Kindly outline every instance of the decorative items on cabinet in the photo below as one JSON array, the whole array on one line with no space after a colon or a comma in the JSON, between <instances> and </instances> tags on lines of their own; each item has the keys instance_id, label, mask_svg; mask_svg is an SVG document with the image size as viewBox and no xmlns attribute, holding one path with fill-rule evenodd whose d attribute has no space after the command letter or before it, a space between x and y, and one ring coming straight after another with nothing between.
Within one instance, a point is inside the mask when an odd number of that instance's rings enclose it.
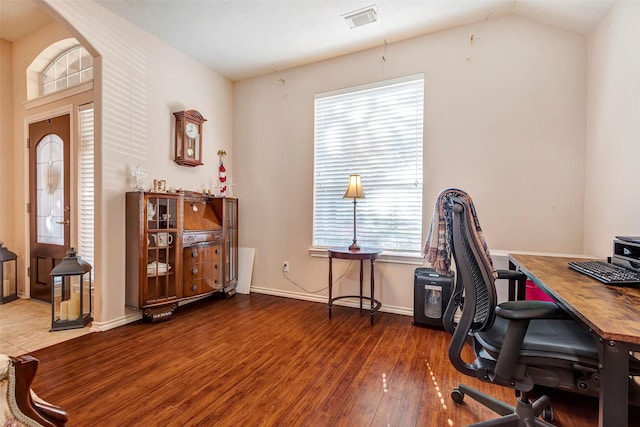
<instances>
[{"instance_id":1,"label":"decorative items on cabinet","mask_svg":"<svg viewBox=\"0 0 640 427\"><path fill-rule=\"evenodd\" d=\"M180 165L192 167L202 165L202 130L203 124L206 120L197 110L188 110L173 113L175 117L175 154L174 161Z\"/></svg>"},{"instance_id":2,"label":"decorative items on cabinet","mask_svg":"<svg viewBox=\"0 0 640 427\"><path fill-rule=\"evenodd\" d=\"M61 262L52 269L50 273L52 280L52 325L50 331L71 329L84 327L93 320L91 316L92 308L92 289L91 268L90 264L82 260L76 253L75 249L71 248L67 253L67 257L63 258Z\"/></svg>"},{"instance_id":3,"label":"decorative items on cabinet","mask_svg":"<svg viewBox=\"0 0 640 427\"><path fill-rule=\"evenodd\" d=\"M148 176L147 172L143 169L141 165L138 165L131 173L131 175L135 178L136 184L134 188L134 191L144 191L144 179Z\"/></svg>"},{"instance_id":4,"label":"decorative items on cabinet","mask_svg":"<svg viewBox=\"0 0 640 427\"><path fill-rule=\"evenodd\" d=\"M0 277L2 280L0 291L0 305L17 299L17 255L3 246L3 242L0 240Z\"/></svg>"},{"instance_id":5,"label":"decorative items on cabinet","mask_svg":"<svg viewBox=\"0 0 640 427\"><path fill-rule=\"evenodd\" d=\"M166 192L166 180L154 179L153 181L154 183L153 192Z\"/></svg>"},{"instance_id":6,"label":"decorative items on cabinet","mask_svg":"<svg viewBox=\"0 0 640 427\"><path fill-rule=\"evenodd\" d=\"M219 183L218 188L219 186L219 192L220 196L225 196L227 193L227 185L226 183L227 179L226 174L226 170L223 159L226 154L226 150L218 150L217 154L218 154L219 158L218 177Z\"/></svg>"},{"instance_id":7,"label":"decorative items on cabinet","mask_svg":"<svg viewBox=\"0 0 640 427\"><path fill-rule=\"evenodd\" d=\"M126 199L127 218L126 305L143 311L144 316L152 321L169 320L179 302L216 293L222 293L229 297L235 294L237 279L237 199L212 197L197 193L152 193L128 192Z\"/></svg>"}]
</instances>

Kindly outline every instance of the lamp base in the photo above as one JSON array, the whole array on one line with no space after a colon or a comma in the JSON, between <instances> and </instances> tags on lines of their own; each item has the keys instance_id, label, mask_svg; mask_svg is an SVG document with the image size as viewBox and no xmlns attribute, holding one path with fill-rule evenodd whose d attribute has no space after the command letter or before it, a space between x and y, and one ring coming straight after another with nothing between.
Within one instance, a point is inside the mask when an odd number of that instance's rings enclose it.
<instances>
[{"instance_id":1,"label":"lamp base","mask_svg":"<svg viewBox=\"0 0 640 427\"><path fill-rule=\"evenodd\" d=\"M352 251L358 251L360 250L360 246L357 244L355 240L354 241L349 247L349 250Z\"/></svg>"}]
</instances>

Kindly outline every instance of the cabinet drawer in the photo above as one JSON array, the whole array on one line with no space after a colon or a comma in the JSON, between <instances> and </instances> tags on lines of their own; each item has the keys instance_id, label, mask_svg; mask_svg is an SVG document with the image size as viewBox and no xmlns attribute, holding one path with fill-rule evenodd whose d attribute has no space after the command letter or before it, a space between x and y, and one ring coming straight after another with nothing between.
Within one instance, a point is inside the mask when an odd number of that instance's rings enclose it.
<instances>
[{"instance_id":1,"label":"cabinet drawer","mask_svg":"<svg viewBox=\"0 0 640 427\"><path fill-rule=\"evenodd\" d=\"M210 242L220 242L222 239L222 231L212 231L214 232L186 233L183 234L183 246L186 247L192 246L198 244Z\"/></svg>"},{"instance_id":2,"label":"cabinet drawer","mask_svg":"<svg viewBox=\"0 0 640 427\"><path fill-rule=\"evenodd\" d=\"M184 248L183 255L184 266L186 270L193 265L204 263L213 263L218 264L222 253L222 245L216 244L209 244L202 246L201 245Z\"/></svg>"},{"instance_id":3,"label":"cabinet drawer","mask_svg":"<svg viewBox=\"0 0 640 427\"><path fill-rule=\"evenodd\" d=\"M214 281L203 279L197 279L199 280L186 281L184 282L183 297L191 297L210 292L214 292L218 291L222 289L222 285L220 280Z\"/></svg>"},{"instance_id":4,"label":"cabinet drawer","mask_svg":"<svg viewBox=\"0 0 640 427\"><path fill-rule=\"evenodd\" d=\"M194 280L213 277L217 278L220 267L218 260L213 260L201 263L185 264L184 273L184 280Z\"/></svg>"},{"instance_id":5,"label":"cabinet drawer","mask_svg":"<svg viewBox=\"0 0 640 427\"><path fill-rule=\"evenodd\" d=\"M221 262L222 246L211 244L203 246L199 245L185 248L183 254L183 294L185 297L194 296L203 293L220 290L222 287L222 267Z\"/></svg>"}]
</instances>

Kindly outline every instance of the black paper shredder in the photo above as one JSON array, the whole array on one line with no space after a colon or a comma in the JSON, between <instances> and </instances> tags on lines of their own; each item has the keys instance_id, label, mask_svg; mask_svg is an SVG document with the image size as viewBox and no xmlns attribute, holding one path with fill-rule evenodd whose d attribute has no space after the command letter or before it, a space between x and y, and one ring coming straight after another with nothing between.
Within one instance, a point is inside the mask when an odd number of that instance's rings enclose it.
<instances>
[{"instance_id":1,"label":"black paper shredder","mask_svg":"<svg viewBox=\"0 0 640 427\"><path fill-rule=\"evenodd\" d=\"M421 326L430 326L443 327L442 317L451 296L454 278L453 275L443 275L430 268L416 268L414 276L414 313L413 324Z\"/></svg>"}]
</instances>

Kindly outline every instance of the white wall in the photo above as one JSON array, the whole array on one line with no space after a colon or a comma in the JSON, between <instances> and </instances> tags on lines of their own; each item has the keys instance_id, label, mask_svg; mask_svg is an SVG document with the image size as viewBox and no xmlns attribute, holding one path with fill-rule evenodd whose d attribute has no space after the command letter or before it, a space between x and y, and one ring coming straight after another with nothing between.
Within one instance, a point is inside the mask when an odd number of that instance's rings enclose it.
<instances>
[{"instance_id":1,"label":"white wall","mask_svg":"<svg viewBox=\"0 0 640 427\"><path fill-rule=\"evenodd\" d=\"M252 286L263 291L312 298L316 295L301 290L280 276L281 261L291 261L290 277L311 292L326 287L327 259L310 257L313 178L313 94L379 80L382 47L237 83L234 88L229 81L91 2L46 0L45 7L97 53L97 179L96 327L110 327L124 317L124 192L133 187L130 171L139 163L154 177L167 179L169 186L198 189L215 176L216 150L227 149L228 176L233 177L240 200L240 246L257 248ZM458 186L472 193L491 249L580 252L582 248L582 229L586 85L586 42L584 37L512 15L388 45L383 78L425 72L425 157L424 224L426 232L435 195L443 187ZM209 120L205 125L205 168L181 168L170 160L172 111L195 107ZM376 295L390 311L411 312L413 265L378 263ZM354 265L336 291L347 292L356 289L357 269ZM336 263L336 277L347 268L347 263ZM23 137L21 127L14 137L16 145Z\"/></svg>"},{"instance_id":2,"label":"white wall","mask_svg":"<svg viewBox=\"0 0 640 427\"><path fill-rule=\"evenodd\" d=\"M424 159L424 235L438 190L453 186L467 190L474 199L487 241L492 249L574 253L582 252L586 97L586 38L514 15L489 20L389 45L385 54L384 79L423 72L425 76ZM382 68L382 47L239 82L235 84L234 143L237 191L241 199L240 222L240 245L257 248L252 287L265 292L311 296L282 277L281 261L290 260L290 277L312 292L327 286L327 259L310 257L313 208L313 94L378 81ZM390 310L412 309L412 276L416 265L378 263L377 295ZM357 270L354 266L342 284L342 292L356 290Z\"/></svg>"},{"instance_id":3,"label":"white wall","mask_svg":"<svg viewBox=\"0 0 640 427\"><path fill-rule=\"evenodd\" d=\"M167 186L201 191L217 175L218 149L225 149L229 155L226 164L229 176L233 174L232 124L233 86L231 82L209 69L101 7L94 2L46 0L44 7L77 38L98 54L96 75L96 137L96 263L95 268L96 302L94 327L98 329L114 326L124 319L125 237L125 192L133 188L134 182L130 173L140 163L149 173L149 188L152 178L167 179ZM203 166L192 168L178 166L172 160L174 111L197 109L207 120L203 132ZM23 136L22 128L15 138L18 142Z\"/></svg>"},{"instance_id":4,"label":"white wall","mask_svg":"<svg viewBox=\"0 0 640 427\"><path fill-rule=\"evenodd\" d=\"M640 55L637 48L640 43L640 3L624 1L615 3L607 16L589 38L588 47L588 93L587 146L585 192L585 215L584 228L585 252L603 257L611 255L613 238L617 235L640 235L640 200L638 188L640 181L640 119Z\"/></svg>"}]
</instances>

